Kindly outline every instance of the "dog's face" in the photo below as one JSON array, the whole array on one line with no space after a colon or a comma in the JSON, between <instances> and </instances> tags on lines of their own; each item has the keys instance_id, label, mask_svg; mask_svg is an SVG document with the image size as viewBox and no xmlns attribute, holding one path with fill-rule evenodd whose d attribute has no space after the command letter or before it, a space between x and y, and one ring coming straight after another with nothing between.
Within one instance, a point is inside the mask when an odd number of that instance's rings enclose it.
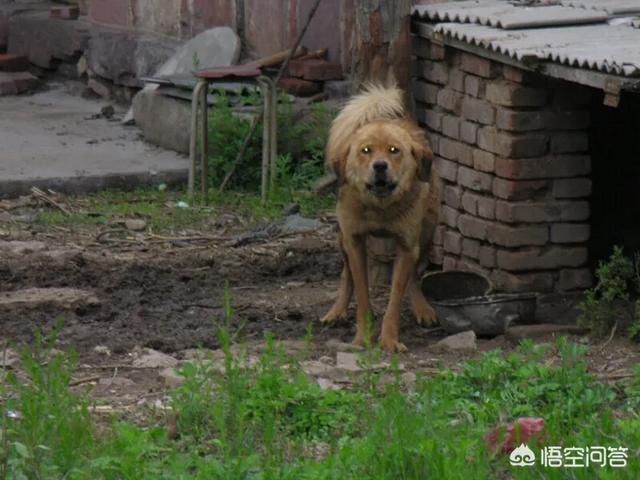
<instances>
[{"instance_id":1,"label":"dog's face","mask_svg":"<svg viewBox=\"0 0 640 480\"><path fill-rule=\"evenodd\" d=\"M401 195L409 190L415 181L424 177L423 159L431 157L431 153L425 143L418 140L416 133L411 130L412 126L405 122L391 121L378 121L366 125L358 130L351 140L344 167L345 182L354 186L364 194L379 199L391 198Z\"/></svg>"}]
</instances>

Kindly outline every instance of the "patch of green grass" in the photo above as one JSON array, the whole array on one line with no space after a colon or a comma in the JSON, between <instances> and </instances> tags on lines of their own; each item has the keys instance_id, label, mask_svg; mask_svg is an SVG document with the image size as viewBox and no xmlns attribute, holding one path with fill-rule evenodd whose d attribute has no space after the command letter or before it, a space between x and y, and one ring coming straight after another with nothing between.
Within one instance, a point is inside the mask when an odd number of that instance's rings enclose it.
<instances>
[{"instance_id":1,"label":"patch of green grass","mask_svg":"<svg viewBox=\"0 0 640 480\"><path fill-rule=\"evenodd\" d=\"M141 218L146 220L149 228L158 233L179 231L185 229L206 229L209 222L222 212L230 210L251 222L282 219L283 207L292 202L300 203L302 214L312 216L321 211L331 209L335 204L335 197L330 195L321 197L304 190L277 190L267 204L262 206L259 193L211 191L206 206L199 194L192 201L184 191L162 190L149 187L129 192L110 190L81 197L70 197L69 203L81 211L67 215L58 210L44 210L37 213L36 222L44 226L56 225L63 226L92 226L109 225L128 218ZM184 202L189 208L180 208L175 205L179 202Z\"/></svg>"},{"instance_id":2,"label":"patch of green grass","mask_svg":"<svg viewBox=\"0 0 640 480\"><path fill-rule=\"evenodd\" d=\"M107 433L97 436L88 412L86 396L68 392L74 362L61 355L47 356L53 341L41 342L22 354L22 365L28 376L23 384L9 374L0 391L3 419L0 446L0 478L139 479L409 479L562 479L634 479L640 476L638 449L640 442L640 368L624 389L601 384L586 371L585 348L560 338L555 346L543 347L526 342L514 353L507 356L492 351L473 361L464 363L459 372L443 371L434 378L419 377L414 391L408 393L402 388L397 363L390 378L369 377L350 390L322 390L303 373L296 358L290 357L267 335L267 347L255 364L249 364L244 353L232 353L232 337L228 328L232 312L227 296L227 322L217 332L225 355L221 364L208 357L181 368L186 381L171 394L173 408L177 415L177 438L171 440L162 426L143 427L116 421ZM501 421L527 415L541 417L546 421L543 445L629 447L628 466L620 469L594 467L586 468L510 467L507 457L489 452L483 436ZM544 348L555 348L559 361L556 365L543 362ZM360 361L365 368L377 359L377 353L366 352ZM10 418L6 412L19 412L19 418Z\"/></svg>"}]
</instances>

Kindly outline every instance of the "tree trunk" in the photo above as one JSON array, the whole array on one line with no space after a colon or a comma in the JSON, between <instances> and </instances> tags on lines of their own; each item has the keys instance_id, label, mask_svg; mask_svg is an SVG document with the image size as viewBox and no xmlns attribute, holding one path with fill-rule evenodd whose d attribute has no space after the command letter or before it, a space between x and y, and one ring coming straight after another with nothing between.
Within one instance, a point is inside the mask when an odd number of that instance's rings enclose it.
<instances>
[{"instance_id":1,"label":"tree trunk","mask_svg":"<svg viewBox=\"0 0 640 480\"><path fill-rule=\"evenodd\" d=\"M354 21L350 53L351 59L352 91L356 92L360 90L362 85L372 81L387 84L395 81L403 91L409 92L411 69L410 15L412 0L353 0ZM389 284L392 270L392 262L395 250L395 241L388 239L369 237L367 243L370 285L375 288Z\"/></svg>"},{"instance_id":2,"label":"tree trunk","mask_svg":"<svg viewBox=\"0 0 640 480\"><path fill-rule=\"evenodd\" d=\"M394 79L404 91L408 91L410 83L411 50L410 33L410 16L412 0L354 0L354 13L355 21L351 47L352 63L352 88L357 92L363 84L369 81L389 82Z\"/></svg>"}]
</instances>

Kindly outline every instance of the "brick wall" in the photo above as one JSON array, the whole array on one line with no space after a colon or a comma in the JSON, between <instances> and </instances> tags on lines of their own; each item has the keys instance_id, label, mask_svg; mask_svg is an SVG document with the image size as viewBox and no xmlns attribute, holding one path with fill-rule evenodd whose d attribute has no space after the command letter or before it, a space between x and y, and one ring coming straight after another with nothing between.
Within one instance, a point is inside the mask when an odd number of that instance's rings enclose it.
<instances>
[{"instance_id":1,"label":"brick wall","mask_svg":"<svg viewBox=\"0 0 640 480\"><path fill-rule=\"evenodd\" d=\"M446 270L455 269L478 271L488 275L501 291L568 291L588 287L591 283L591 272L586 268L588 253L586 245L590 235L588 198L591 192L590 161L588 139L590 89L549 79L468 53L431 43L426 38L414 37L414 50L417 58L413 92L416 103L416 116L426 129L436 157L435 165L444 181L440 223L431 256L433 262Z\"/></svg>"}]
</instances>

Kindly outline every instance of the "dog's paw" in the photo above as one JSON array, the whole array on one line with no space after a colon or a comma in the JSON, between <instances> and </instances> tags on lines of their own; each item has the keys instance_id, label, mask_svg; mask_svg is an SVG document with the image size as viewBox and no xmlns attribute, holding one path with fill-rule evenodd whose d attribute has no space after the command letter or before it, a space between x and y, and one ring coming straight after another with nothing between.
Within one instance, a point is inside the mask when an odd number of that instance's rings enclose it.
<instances>
[{"instance_id":1,"label":"dog's paw","mask_svg":"<svg viewBox=\"0 0 640 480\"><path fill-rule=\"evenodd\" d=\"M380 344L382 349L390 353L402 353L408 351L407 347L396 338L381 336L380 339Z\"/></svg>"},{"instance_id":2,"label":"dog's paw","mask_svg":"<svg viewBox=\"0 0 640 480\"><path fill-rule=\"evenodd\" d=\"M417 323L422 326L433 326L437 324L437 317L435 311L431 305L425 301L417 305L412 305L412 310L415 316Z\"/></svg>"},{"instance_id":3,"label":"dog's paw","mask_svg":"<svg viewBox=\"0 0 640 480\"><path fill-rule=\"evenodd\" d=\"M340 309L332 308L325 316L321 318L320 322L324 324L332 324L341 321L346 320L347 316L347 309Z\"/></svg>"}]
</instances>

